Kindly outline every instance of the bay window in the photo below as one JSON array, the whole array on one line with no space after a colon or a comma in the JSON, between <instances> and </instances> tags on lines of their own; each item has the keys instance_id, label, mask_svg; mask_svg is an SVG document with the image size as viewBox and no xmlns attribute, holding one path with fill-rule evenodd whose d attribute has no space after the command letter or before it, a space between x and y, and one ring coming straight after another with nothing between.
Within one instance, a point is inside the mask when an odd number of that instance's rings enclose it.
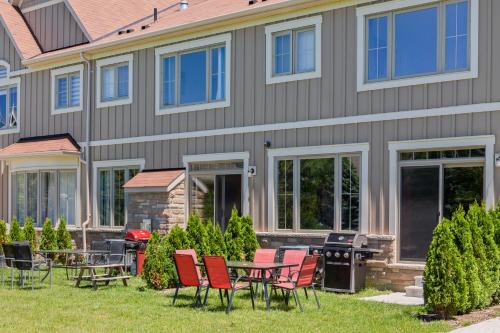
<instances>
[{"instance_id":1,"label":"bay window","mask_svg":"<svg viewBox=\"0 0 500 333\"><path fill-rule=\"evenodd\" d=\"M156 114L166 114L224 107L229 106L229 87L230 51L230 35L228 34L164 47L156 50L156 94Z\"/></svg>"},{"instance_id":2,"label":"bay window","mask_svg":"<svg viewBox=\"0 0 500 333\"><path fill-rule=\"evenodd\" d=\"M358 8L358 90L367 90L463 79L477 77L478 0L434 0L422 1L420 6L414 6L410 0L400 0L389 3L367 6Z\"/></svg>"},{"instance_id":3,"label":"bay window","mask_svg":"<svg viewBox=\"0 0 500 333\"><path fill-rule=\"evenodd\" d=\"M49 218L52 222L54 226L58 220L62 218L66 219L68 225L75 225L76 218L77 174L76 170L43 170L39 171L13 172L12 176L13 188L13 214L22 224L27 217L34 218L36 226L42 226L45 219Z\"/></svg>"},{"instance_id":4,"label":"bay window","mask_svg":"<svg viewBox=\"0 0 500 333\"><path fill-rule=\"evenodd\" d=\"M333 154L331 155L305 156L288 156L280 157L276 162L276 179L275 192L277 230L335 230L360 231L360 186L361 156L357 154Z\"/></svg>"}]
</instances>

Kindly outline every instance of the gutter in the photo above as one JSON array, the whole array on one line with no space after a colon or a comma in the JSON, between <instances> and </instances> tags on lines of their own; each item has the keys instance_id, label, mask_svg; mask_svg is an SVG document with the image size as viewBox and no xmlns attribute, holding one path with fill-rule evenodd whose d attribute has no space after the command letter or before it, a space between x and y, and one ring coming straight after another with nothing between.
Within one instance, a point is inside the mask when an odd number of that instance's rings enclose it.
<instances>
[{"instance_id":1,"label":"gutter","mask_svg":"<svg viewBox=\"0 0 500 333\"><path fill-rule=\"evenodd\" d=\"M143 39L156 37L165 34L173 33L185 30L234 19L286 8L291 6L300 5L308 3L317 3L323 5L328 1L314 0L290 0L283 2L257 7L250 7L250 9L224 15L203 20L198 20L174 27L148 32L133 36L120 40L116 40L100 44L90 44L87 46L83 46L75 50L70 48L66 52L62 52L55 55L50 54L37 56L34 58L28 59L21 61L25 65L31 65L48 61L59 58L85 52L94 51L110 47L129 43ZM361 4L373 1L374 0L354 0L346 1L338 0L332 2L345 2L345 6Z\"/></svg>"},{"instance_id":2,"label":"gutter","mask_svg":"<svg viewBox=\"0 0 500 333\"><path fill-rule=\"evenodd\" d=\"M81 60L85 62L87 66L87 77L86 120L86 143L84 147L85 151L86 171L86 201L87 219L82 225L82 236L83 250L85 251L87 247L86 230L87 226L91 223L92 219L92 209L90 208L91 204L90 193L91 170L90 149L91 134L90 130L91 120L91 106L90 108L92 90L91 89L91 78L92 72L91 63L84 55L81 51L80 56Z\"/></svg>"}]
</instances>

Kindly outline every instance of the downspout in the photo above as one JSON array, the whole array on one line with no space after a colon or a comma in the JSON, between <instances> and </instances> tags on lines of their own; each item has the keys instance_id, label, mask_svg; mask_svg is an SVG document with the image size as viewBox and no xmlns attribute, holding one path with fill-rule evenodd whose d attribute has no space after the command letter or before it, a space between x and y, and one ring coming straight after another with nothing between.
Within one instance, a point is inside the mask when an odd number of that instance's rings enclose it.
<instances>
[{"instance_id":1,"label":"downspout","mask_svg":"<svg viewBox=\"0 0 500 333\"><path fill-rule=\"evenodd\" d=\"M87 218L82 225L82 234L83 250L86 251L87 245L86 233L86 229L92 220L91 198L90 191L91 172L90 153L90 137L91 109L90 105L91 101L91 76L92 74L91 63L84 55L81 51L80 56L81 60L85 62L87 66L87 84L86 107L86 143L85 147L86 173L86 202Z\"/></svg>"}]
</instances>

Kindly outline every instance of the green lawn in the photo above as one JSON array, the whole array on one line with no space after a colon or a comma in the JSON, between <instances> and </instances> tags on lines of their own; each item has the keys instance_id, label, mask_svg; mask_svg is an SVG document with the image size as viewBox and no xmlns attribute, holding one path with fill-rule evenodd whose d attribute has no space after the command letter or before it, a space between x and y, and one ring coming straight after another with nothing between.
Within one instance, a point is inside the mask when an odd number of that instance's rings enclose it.
<instances>
[{"instance_id":1,"label":"green lawn","mask_svg":"<svg viewBox=\"0 0 500 333\"><path fill-rule=\"evenodd\" d=\"M379 293L375 291L365 291L356 295L344 295L320 292L319 296L322 307L318 310L312 300L307 301L301 291L300 296L305 306L305 310L302 314L295 306L292 299L289 311L285 309L281 298L275 298L270 312L266 312L263 301L258 301L256 311L252 311L250 300L244 290L235 298L233 310L228 316L220 305L217 292L212 293L205 311L191 307L193 289L183 290L176 306L172 306L172 293L162 293L150 290L141 291L143 283L140 279L132 279L129 288L114 282L108 287L101 287L97 292L89 288L74 289L72 282L66 280L61 270L56 270L53 289L49 289L47 283L36 291L18 289L10 290L10 285L0 288L0 306L2 313L0 324L0 332L200 332L370 332L441 332L450 330L450 326L444 322L424 323L415 318L421 307L403 306L361 301L358 297Z\"/></svg>"}]
</instances>

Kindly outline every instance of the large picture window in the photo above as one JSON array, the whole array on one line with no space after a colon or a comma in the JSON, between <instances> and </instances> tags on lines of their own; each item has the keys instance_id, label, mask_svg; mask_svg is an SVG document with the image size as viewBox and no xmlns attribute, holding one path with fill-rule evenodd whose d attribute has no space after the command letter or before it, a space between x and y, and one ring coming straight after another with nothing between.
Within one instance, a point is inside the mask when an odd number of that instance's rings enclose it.
<instances>
[{"instance_id":1,"label":"large picture window","mask_svg":"<svg viewBox=\"0 0 500 333\"><path fill-rule=\"evenodd\" d=\"M68 225L75 225L76 221L77 174L76 170L42 170L44 171L16 172L12 174L13 188L13 214L22 224L29 217L33 218L37 226L42 226L45 219L50 218L54 226L60 218L65 218Z\"/></svg>"},{"instance_id":2,"label":"large picture window","mask_svg":"<svg viewBox=\"0 0 500 333\"><path fill-rule=\"evenodd\" d=\"M140 170L139 166L128 166L124 167L98 168L98 198L99 222L100 226L109 227L124 227L126 222L126 214L125 210L126 204L126 197L123 186L127 181L135 176Z\"/></svg>"},{"instance_id":3,"label":"large picture window","mask_svg":"<svg viewBox=\"0 0 500 333\"><path fill-rule=\"evenodd\" d=\"M224 107L229 106L229 94L230 44L231 36L228 34L164 47L156 50L156 66L157 70L156 77L156 114L166 114Z\"/></svg>"},{"instance_id":4,"label":"large picture window","mask_svg":"<svg viewBox=\"0 0 500 333\"><path fill-rule=\"evenodd\" d=\"M406 85L464 79L477 76L478 0L460 0L422 1L420 7L408 0L400 0L389 3L358 8L358 90L365 90L396 87Z\"/></svg>"},{"instance_id":5,"label":"large picture window","mask_svg":"<svg viewBox=\"0 0 500 333\"><path fill-rule=\"evenodd\" d=\"M360 186L361 156L357 154L333 154L335 155L305 157L301 156L282 157L276 161L276 206L277 230L334 230L359 231L360 227Z\"/></svg>"}]
</instances>

